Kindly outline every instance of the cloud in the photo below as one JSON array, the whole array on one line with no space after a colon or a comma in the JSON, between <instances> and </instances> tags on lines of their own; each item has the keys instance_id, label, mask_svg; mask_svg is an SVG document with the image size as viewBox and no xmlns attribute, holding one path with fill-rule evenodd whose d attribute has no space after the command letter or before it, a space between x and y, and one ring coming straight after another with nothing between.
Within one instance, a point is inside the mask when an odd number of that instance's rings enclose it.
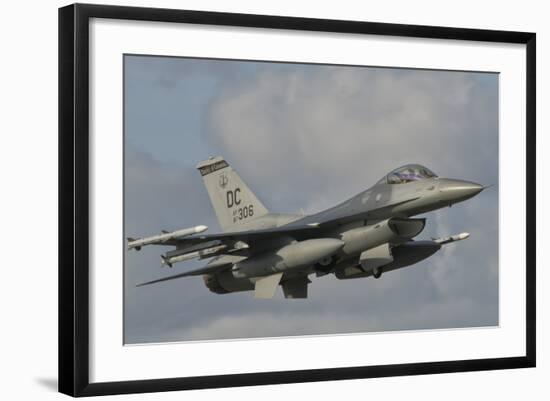
<instances>
[{"instance_id":1,"label":"cloud","mask_svg":"<svg viewBox=\"0 0 550 401\"><path fill-rule=\"evenodd\" d=\"M376 332L399 330L419 330L464 327L478 327L494 325L497 321L490 321L482 319L472 319L471 309L477 307L475 301L467 299L462 299L452 304L425 304L416 309L413 314L404 312L386 315L365 313L359 315L355 313L336 314L329 312L312 312L307 314L293 313L276 314L270 313L232 314L217 317L186 328L179 328L163 331L161 341L205 340L247 338L260 338L301 335L313 335Z\"/></svg>"},{"instance_id":2,"label":"cloud","mask_svg":"<svg viewBox=\"0 0 550 401\"><path fill-rule=\"evenodd\" d=\"M324 66L311 69L303 68L293 72L264 70L243 85L227 88L212 104L208 139L222 149L226 157L238 167L255 166L246 173L255 183L270 183L269 195L284 193L290 198L297 194L292 188L303 188L301 201L317 207L325 206L373 183L392 168L410 162L423 163L444 175L483 180L489 174L497 174L484 152L472 147L472 143L489 143L494 153L499 147L494 126L492 130L478 126L479 114L492 119L496 114L496 106L477 94L476 78L467 73L333 67ZM333 187L337 181L338 191L327 191L327 185Z\"/></svg>"}]
</instances>

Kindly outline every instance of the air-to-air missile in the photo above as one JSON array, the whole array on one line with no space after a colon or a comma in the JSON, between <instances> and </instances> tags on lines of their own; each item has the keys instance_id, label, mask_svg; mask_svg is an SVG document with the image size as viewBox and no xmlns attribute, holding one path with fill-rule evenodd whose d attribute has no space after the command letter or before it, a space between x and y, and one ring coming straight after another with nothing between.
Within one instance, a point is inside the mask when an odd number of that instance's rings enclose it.
<instances>
[{"instance_id":1,"label":"air-to-air missile","mask_svg":"<svg viewBox=\"0 0 550 401\"><path fill-rule=\"evenodd\" d=\"M468 233L460 233L460 234L438 239L434 239L434 243L435 242L441 245L449 243L463 240L468 238L471 235Z\"/></svg>"},{"instance_id":2,"label":"air-to-air missile","mask_svg":"<svg viewBox=\"0 0 550 401\"><path fill-rule=\"evenodd\" d=\"M142 246L153 244L160 244L166 242L170 240L182 238L193 234L200 233L206 231L208 227L204 225L199 225L194 227L183 229L171 232L164 233L154 236L143 238L136 239L132 238L128 238L128 250L135 249L139 251Z\"/></svg>"},{"instance_id":3,"label":"air-to-air missile","mask_svg":"<svg viewBox=\"0 0 550 401\"><path fill-rule=\"evenodd\" d=\"M227 245L219 245L208 248L182 254L171 256L165 255L161 255L161 259L162 265L166 265L170 267L175 263L181 262L197 258L202 259L210 257L219 252L227 248Z\"/></svg>"}]
</instances>

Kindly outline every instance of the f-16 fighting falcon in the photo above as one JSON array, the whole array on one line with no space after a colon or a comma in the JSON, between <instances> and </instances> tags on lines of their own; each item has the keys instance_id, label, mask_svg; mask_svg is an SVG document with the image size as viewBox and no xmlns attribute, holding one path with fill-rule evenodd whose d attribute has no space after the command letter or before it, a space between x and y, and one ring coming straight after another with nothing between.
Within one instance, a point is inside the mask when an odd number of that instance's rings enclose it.
<instances>
[{"instance_id":1,"label":"f-16 fighting falcon","mask_svg":"<svg viewBox=\"0 0 550 401\"><path fill-rule=\"evenodd\" d=\"M197 165L223 233L216 234L202 234L208 227L200 225L195 227L138 239L128 238L128 249L138 250L147 245L168 245L176 248L161 256L162 264L171 267L175 263L193 259L211 259L204 267L137 285L141 286L189 276L202 276L206 287L214 293L221 294L244 291L254 291L255 298L272 298L280 284L285 298L306 298L311 275L318 277L330 274L341 280L373 277L377 279L388 272L412 265L433 255L444 245L468 238L469 234L465 233L429 240L412 240L424 230L425 218L411 217L465 201L481 192L485 187L476 183L454 179L440 178L423 165L411 164L397 168L380 179L374 186L327 210L310 215L271 213L221 156L202 161Z\"/></svg>"}]
</instances>

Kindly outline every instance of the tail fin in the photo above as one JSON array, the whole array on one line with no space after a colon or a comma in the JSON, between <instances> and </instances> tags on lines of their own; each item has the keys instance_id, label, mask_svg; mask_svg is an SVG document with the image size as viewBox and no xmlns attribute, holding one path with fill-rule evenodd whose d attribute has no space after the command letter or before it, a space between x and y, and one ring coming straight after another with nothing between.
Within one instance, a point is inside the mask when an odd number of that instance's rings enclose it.
<instances>
[{"instance_id":1,"label":"tail fin","mask_svg":"<svg viewBox=\"0 0 550 401\"><path fill-rule=\"evenodd\" d=\"M267 209L223 158L218 156L201 162L196 166L201 174L219 223L223 230L227 231L242 223L249 221L254 218L264 215L268 213Z\"/></svg>"}]
</instances>

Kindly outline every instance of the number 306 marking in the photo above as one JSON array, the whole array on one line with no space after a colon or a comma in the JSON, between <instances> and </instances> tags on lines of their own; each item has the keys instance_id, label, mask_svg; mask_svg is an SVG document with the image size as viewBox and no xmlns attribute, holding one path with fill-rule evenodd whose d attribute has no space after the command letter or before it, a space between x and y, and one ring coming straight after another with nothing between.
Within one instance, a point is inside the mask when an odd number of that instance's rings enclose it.
<instances>
[{"instance_id":1,"label":"number 306 marking","mask_svg":"<svg viewBox=\"0 0 550 401\"><path fill-rule=\"evenodd\" d=\"M237 211L237 215L239 220L245 219L254 215L253 206L254 205L249 205L238 209Z\"/></svg>"}]
</instances>

